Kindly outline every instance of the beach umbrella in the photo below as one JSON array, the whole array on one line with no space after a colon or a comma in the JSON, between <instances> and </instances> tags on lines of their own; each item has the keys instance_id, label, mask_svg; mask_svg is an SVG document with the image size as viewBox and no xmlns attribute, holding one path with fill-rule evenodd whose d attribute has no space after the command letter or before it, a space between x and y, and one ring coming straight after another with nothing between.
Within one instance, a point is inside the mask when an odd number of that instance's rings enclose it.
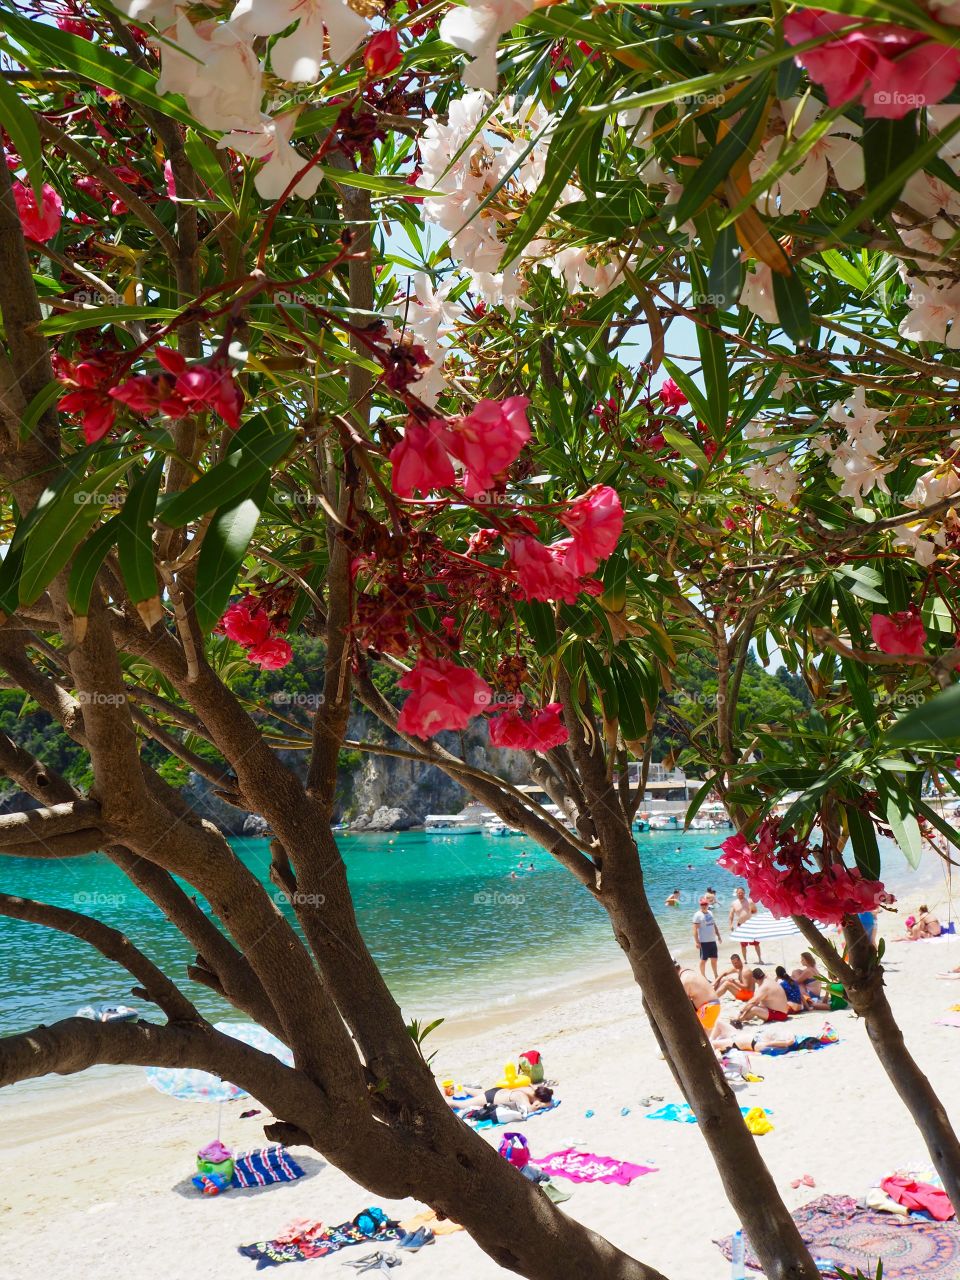
<instances>
[{"instance_id":1,"label":"beach umbrella","mask_svg":"<svg viewBox=\"0 0 960 1280\"><path fill-rule=\"evenodd\" d=\"M147 1079L158 1091L179 1099L197 1102L215 1102L221 1105L218 1109L218 1132L219 1136L222 1103L250 1096L242 1088L213 1074L198 1069L184 1068L148 1067L146 1071ZM214 1023L215 1029L277 1058L288 1066L293 1066L293 1055L287 1046L257 1023Z\"/></svg>"},{"instance_id":2,"label":"beach umbrella","mask_svg":"<svg viewBox=\"0 0 960 1280\"><path fill-rule=\"evenodd\" d=\"M745 923L735 928L729 936L732 941L759 942L783 939L800 934L800 930L791 918L776 919L771 913L758 911Z\"/></svg>"}]
</instances>

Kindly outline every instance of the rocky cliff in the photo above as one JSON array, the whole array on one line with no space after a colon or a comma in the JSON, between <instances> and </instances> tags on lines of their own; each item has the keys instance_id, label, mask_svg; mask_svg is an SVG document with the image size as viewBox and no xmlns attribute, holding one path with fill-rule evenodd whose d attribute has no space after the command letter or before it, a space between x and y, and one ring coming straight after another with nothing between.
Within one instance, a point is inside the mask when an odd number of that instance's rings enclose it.
<instances>
[{"instance_id":1,"label":"rocky cliff","mask_svg":"<svg viewBox=\"0 0 960 1280\"><path fill-rule=\"evenodd\" d=\"M338 789L337 819L366 830L401 830L421 824L428 813L456 813L470 800L463 788L438 769L397 757L350 751L341 753ZM524 754L500 750L489 746L486 725L477 721L468 731L438 735L439 743L458 754L464 753L468 762L515 783L527 781L528 767ZM193 773L184 793L192 807L230 836L262 834L263 824L259 817L232 808L218 798L204 779ZM349 720L348 739L381 741L403 747L402 741L383 729L382 724L366 711L356 710ZM304 775L308 761L305 752L284 753L284 762Z\"/></svg>"}]
</instances>

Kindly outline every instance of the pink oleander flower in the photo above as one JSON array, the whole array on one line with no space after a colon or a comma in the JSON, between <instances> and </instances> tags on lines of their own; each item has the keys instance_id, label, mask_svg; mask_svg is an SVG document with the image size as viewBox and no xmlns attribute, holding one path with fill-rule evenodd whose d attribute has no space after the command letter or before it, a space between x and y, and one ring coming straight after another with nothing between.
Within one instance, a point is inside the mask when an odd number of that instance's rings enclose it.
<instances>
[{"instance_id":1,"label":"pink oleander flower","mask_svg":"<svg viewBox=\"0 0 960 1280\"><path fill-rule=\"evenodd\" d=\"M960 51L933 40L921 32L890 24L869 24L850 31L857 19L816 9L800 9L784 19L784 36L791 45L819 37L836 36L824 44L797 55L795 61L806 69L811 78L823 86L829 107L838 107L854 100L861 102L867 118L901 118L917 107L930 107L948 96L960 77Z\"/></svg>"},{"instance_id":2,"label":"pink oleander flower","mask_svg":"<svg viewBox=\"0 0 960 1280\"><path fill-rule=\"evenodd\" d=\"M242 392L233 377L230 369L221 364L188 366L176 379L175 394L194 410L200 407L209 409L217 413L230 428L236 429L239 425L243 399Z\"/></svg>"},{"instance_id":3,"label":"pink oleander flower","mask_svg":"<svg viewBox=\"0 0 960 1280\"><path fill-rule=\"evenodd\" d=\"M62 397L59 402L59 409L64 412L79 415L82 424L86 443L91 445L103 438L113 425L115 418L115 405L101 389L81 388Z\"/></svg>"},{"instance_id":4,"label":"pink oleander flower","mask_svg":"<svg viewBox=\"0 0 960 1280\"><path fill-rule=\"evenodd\" d=\"M267 613L255 599L248 596L228 607L220 621L218 629L231 640L246 647L259 646L268 640L271 628L271 620Z\"/></svg>"},{"instance_id":5,"label":"pink oleander flower","mask_svg":"<svg viewBox=\"0 0 960 1280\"><path fill-rule=\"evenodd\" d=\"M276 670L285 667L292 659L292 648L286 640L281 638L264 639L261 643L247 649L247 660L265 670Z\"/></svg>"},{"instance_id":6,"label":"pink oleander flower","mask_svg":"<svg viewBox=\"0 0 960 1280\"><path fill-rule=\"evenodd\" d=\"M464 494L471 499L494 488L507 468L515 461L531 434L526 411L530 400L524 396L512 396L501 401L482 399L467 416L450 423L446 448L464 467Z\"/></svg>"},{"instance_id":7,"label":"pink oleander flower","mask_svg":"<svg viewBox=\"0 0 960 1280\"><path fill-rule=\"evenodd\" d=\"M675 413L683 406L689 403L688 398L672 378L667 378L661 386L657 394L662 405L671 413Z\"/></svg>"},{"instance_id":8,"label":"pink oleander flower","mask_svg":"<svg viewBox=\"0 0 960 1280\"><path fill-rule=\"evenodd\" d=\"M403 59L398 33L394 28L378 31L366 44L363 55L364 65L368 75L373 79L380 79L399 67Z\"/></svg>"},{"instance_id":9,"label":"pink oleander flower","mask_svg":"<svg viewBox=\"0 0 960 1280\"><path fill-rule=\"evenodd\" d=\"M13 196L24 233L29 239L44 244L57 234L61 226L63 205L59 194L47 183L43 183L41 203L39 207L32 186L14 180L12 187Z\"/></svg>"},{"instance_id":10,"label":"pink oleander flower","mask_svg":"<svg viewBox=\"0 0 960 1280\"><path fill-rule=\"evenodd\" d=\"M880 650L891 655L923 655L926 636L926 632L918 610L914 606L907 610L887 615L873 614L871 620L871 632L875 643Z\"/></svg>"},{"instance_id":11,"label":"pink oleander flower","mask_svg":"<svg viewBox=\"0 0 960 1280\"><path fill-rule=\"evenodd\" d=\"M573 534L572 547L565 548L564 565L579 577L593 573L600 561L606 559L614 550L623 528L624 513L618 494L610 486L594 485L587 493L576 499L557 518Z\"/></svg>"},{"instance_id":12,"label":"pink oleander flower","mask_svg":"<svg viewBox=\"0 0 960 1280\"><path fill-rule=\"evenodd\" d=\"M471 719L489 707L493 696L491 687L478 673L446 659L421 657L416 666L399 680L399 687L411 691L401 710L398 720L398 731L422 738L429 738L444 730L464 729Z\"/></svg>"},{"instance_id":13,"label":"pink oleander flower","mask_svg":"<svg viewBox=\"0 0 960 1280\"><path fill-rule=\"evenodd\" d=\"M535 538L529 535L507 539L509 558L506 567L516 578L524 598L530 600L575 602L582 588L578 578L565 564L562 554L555 554L553 548L546 547Z\"/></svg>"},{"instance_id":14,"label":"pink oleander flower","mask_svg":"<svg viewBox=\"0 0 960 1280\"><path fill-rule=\"evenodd\" d=\"M752 844L739 833L724 840L718 864L747 883L751 897L779 918L794 914L803 915L826 924L841 924L845 916L876 908L894 900L879 881L867 880L858 870L835 864L824 870L812 869L806 864L814 859L807 841L797 839L793 830L781 831L777 819L767 819L762 823Z\"/></svg>"},{"instance_id":15,"label":"pink oleander flower","mask_svg":"<svg viewBox=\"0 0 960 1280\"><path fill-rule=\"evenodd\" d=\"M552 703L525 719L516 709L510 709L492 718L489 722L489 733L491 745L501 748L544 752L568 741L569 733L560 718L562 703Z\"/></svg>"},{"instance_id":16,"label":"pink oleander flower","mask_svg":"<svg viewBox=\"0 0 960 1280\"><path fill-rule=\"evenodd\" d=\"M448 434L445 424L436 418L424 426L411 419L407 423L403 439L394 446L390 453L393 492L404 498L411 498L415 492L425 495L436 489L453 486L456 475L445 445Z\"/></svg>"}]
</instances>

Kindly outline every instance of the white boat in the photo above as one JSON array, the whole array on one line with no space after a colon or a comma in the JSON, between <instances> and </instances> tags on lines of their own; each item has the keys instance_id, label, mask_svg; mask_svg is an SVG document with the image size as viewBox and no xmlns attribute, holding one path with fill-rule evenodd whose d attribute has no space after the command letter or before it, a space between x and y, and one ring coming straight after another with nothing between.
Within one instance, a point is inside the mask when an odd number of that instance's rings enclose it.
<instances>
[{"instance_id":1,"label":"white boat","mask_svg":"<svg viewBox=\"0 0 960 1280\"><path fill-rule=\"evenodd\" d=\"M483 829L485 834L495 837L504 838L518 836L522 834L519 830L504 823L499 821L493 821L485 824Z\"/></svg>"},{"instance_id":2,"label":"white boat","mask_svg":"<svg viewBox=\"0 0 960 1280\"><path fill-rule=\"evenodd\" d=\"M121 1004L113 1006L107 1005L96 1006L88 1005L78 1009L75 1016L104 1023L118 1021L130 1021L140 1017L138 1010Z\"/></svg>"},{"instance_id":3,"label":"white boat","mask_svg":"<svg viewBox=\"0 0 960 1280\"><path fill-rule=\"evenodd\" d=\"M433 834L449 836L473 834L482 834L482 828L479 823L469 821L456 814L452 815L436 814L432 815L428 814L425 818L425 830L427 834Z\"/></svg>"}]
</instances>

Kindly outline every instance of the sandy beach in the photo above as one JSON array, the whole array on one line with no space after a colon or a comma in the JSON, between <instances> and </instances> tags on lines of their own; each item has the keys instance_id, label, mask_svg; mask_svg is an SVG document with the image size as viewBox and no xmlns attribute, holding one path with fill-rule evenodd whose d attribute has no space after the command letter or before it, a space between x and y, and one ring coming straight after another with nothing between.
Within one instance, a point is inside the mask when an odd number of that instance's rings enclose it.
<instances>
[{"instance_id":1,"label":"sandy beach","mask_svg":"<svg viewBox=\"0 0 960 1280\"><path fill-rule=\"evenodd\" d=\"M335 1224L375 1202L400 1219L418 1211L417 1201L381 1201L309 1151L294 1150L309 1175L292 1184L203 1198L188 1184L196 1149L216 1134L216 1108L157 1095L132 1068L0 1091L0 1144L5 1172L0 1199L4 1278L24 1280L36 1274L38 1245L44 1258L69 1259L69 1274L88 1280L113 1280L117 1275L159 1280L204 1274L227 1280L255 1275L254 1263L237 1254L237 1245L271 1237L293 1218L304 1217ZM564 1184L575 1192L563 1209L675 1280L728 1277L729 1267L712 1241L738 1226L696 1126L648 1120L639 1099L648 1093L681 1100L642 1013L638 990L617 971L481 1017L451 1019L432 1039L437 1077L490 1084L508 1058L529 1047L539 1048L562 1103L555 1111L524 1123L534 1158L568 1146L658 1168L629 1186ZM857 1020L846 1010L829 1016L841 1042L820 1052L753 1059L764 1080L740 1089L741 1101L770 1109L775 1129L757 1140L790 1208L823 1193L861 1195L887 1171L926 1157L919 1134L888 1083ZM932 942L888 944L889 993L910 1048L935 1085L955 1123L960 1123L960 1029L935 1024L960 998L960 983L938 981L935 975L960 962L960 938L946 937ZM462 1232L404 1259L403 1273L429 1280L452 1274L471 1280L503 1274ZM263 1145L258 1120L238 1118L253 1102L240 1100L223 1108L223 1138L237 1150ZM344 1265L358 1250L304 1263L311 1275L354 1273ZM814 1011L797 1018L797 1026L815 1033L827 1016ZM792 1190L789 1182L807 1172L817 1187ZM786 961L792 966L800 947L790 940Z\"/></svg>"}]
</instances>

